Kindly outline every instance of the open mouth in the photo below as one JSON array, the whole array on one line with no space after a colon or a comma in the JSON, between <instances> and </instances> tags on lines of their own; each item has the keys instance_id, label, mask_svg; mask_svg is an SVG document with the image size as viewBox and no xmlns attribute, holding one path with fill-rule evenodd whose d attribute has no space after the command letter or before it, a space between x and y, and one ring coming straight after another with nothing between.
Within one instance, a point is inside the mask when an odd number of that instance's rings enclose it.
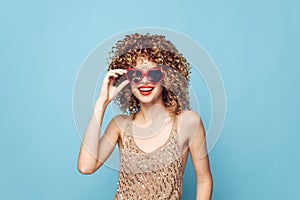
<instances>
[{"instance_id":1,"label":"open mouth","mask_svg":"<svg viewBox=\"0 0 300 200\"><path fill-rule=\"evenodd\" d=\"M142 95L147 95L151 94L152 90L153 92L154 87L150 86L140 86L142 87L138 87L138 89Z\"/></svg>"}]
</instances>

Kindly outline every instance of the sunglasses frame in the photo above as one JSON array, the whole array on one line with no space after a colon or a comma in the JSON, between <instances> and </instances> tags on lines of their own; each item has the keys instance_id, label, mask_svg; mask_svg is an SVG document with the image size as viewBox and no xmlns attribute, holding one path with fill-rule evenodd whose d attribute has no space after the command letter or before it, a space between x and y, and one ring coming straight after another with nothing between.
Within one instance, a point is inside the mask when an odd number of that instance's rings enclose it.
<instances>
[{"instance_id":1,"label":"sunglasses frame","mask_svg":"<svg viewBox=\"0 0 300 200\"><path fill-rule=\"evenodd\" d=\"M126 69L127 71L126 75L126 79L132 84L138 84L142 81L145 76L146 76L149 82L153 84L159 84L163 81L165 77L165 73L164 72L161 68L162 67L158 67L154 68L150 68L146 70L148 71L144 72L143 70L135 68L130 68ZM135 82L130 80L128 76L128 72L133 70L137 70L141 72L142 73L141 80L140 78L139 82ZM154 82L149 79L148 74L151 71L157 71L160 70L162 74L162 78L158 82Z\"/></svg>"}]
</instances>

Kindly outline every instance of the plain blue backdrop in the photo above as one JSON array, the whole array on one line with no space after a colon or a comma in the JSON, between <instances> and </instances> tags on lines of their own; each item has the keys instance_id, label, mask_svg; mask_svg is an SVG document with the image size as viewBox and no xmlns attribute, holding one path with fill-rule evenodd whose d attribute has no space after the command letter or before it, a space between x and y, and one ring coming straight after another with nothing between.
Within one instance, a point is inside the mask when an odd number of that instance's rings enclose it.
<instances>
[{"instance_id":1,"label":"plain blue backdrop","mask_svg":"<svg viewBox=\"0 0 300 200\"><path fill-rule=\"evenodd\" d=\"M179 31L191 37L204 47L217 65L225 85L227 97L227 113L223 132L216 146L209 154L214 183L213 200L300 199L297 191L300 187L299 135L300 131L299 124L300 100L299 89L300 61L299 50L300 18L297 1L232 1L129 1L34 1L1 1L0 8L1 35L0 40L1 71L0 75L1 101L1 179L1 199L18 199L22 200L41 199L45 200L62 199L66 200L99 199L110 200L116 191L117 172L105 166L92 175L82 175L77 170L77 158L81 143L74 124L72 112L72 97L73 85L80 66L92 49L106 39L123 31L140 27L161 27ZM195 199L195 180L190 160L185 171L183 194L183 200ZM209 109L202 108L204 124L209 124Z\"/></svg>"}]
</instances>

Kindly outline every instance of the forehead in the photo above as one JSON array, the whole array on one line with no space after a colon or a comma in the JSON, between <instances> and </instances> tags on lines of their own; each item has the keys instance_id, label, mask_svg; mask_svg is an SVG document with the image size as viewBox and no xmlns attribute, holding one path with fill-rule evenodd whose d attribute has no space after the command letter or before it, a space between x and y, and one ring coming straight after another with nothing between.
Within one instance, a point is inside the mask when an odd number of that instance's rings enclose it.
<instances>
[{"instance_id":1,"label":"forehead","mask_svg":"<svg viewBox=\"0 0 300 200\"><path fill-rule=\"evenodd\" d=\"M142 70L146 70L150 68L154 68L157 67L157 64L148 60L149 59L141 58L139 60L138 58L136 64L135 68L142 69Z\"/></svg>"}]
</instances>

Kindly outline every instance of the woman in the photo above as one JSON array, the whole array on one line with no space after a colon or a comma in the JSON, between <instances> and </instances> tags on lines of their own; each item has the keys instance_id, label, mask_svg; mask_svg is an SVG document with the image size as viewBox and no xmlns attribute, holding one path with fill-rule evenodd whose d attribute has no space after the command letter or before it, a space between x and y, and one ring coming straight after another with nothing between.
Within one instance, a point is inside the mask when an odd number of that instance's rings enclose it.
<instances>
[{"instance_id":1,"label":"woman","mask_svg":"<svg viewBox=\"0 0 300 200\"><path fill-rule=\"evenodd\" d=\"M187 159L190 152L196 176L196 200L203 200L211 199L212 189L212 180L205 142L205 131L200 116L195 112L190 110L189 102L188 85L190 78L190 65L170 41L166 40L164 36L147 34L143 35L137 34L128 35L122 40L118 41L112 50L108 71L102 83L101 90L88 126L84 136L78 160L78 170L84 174L94 173L109 158L117 142L120 150L120 165L117 190L114 199L181 199L182 193L182 180ZM107 106L113 99L124 114L115 116L110 122L100 140L100 132L105 111Z\"/></svg>"}]
</instances>

